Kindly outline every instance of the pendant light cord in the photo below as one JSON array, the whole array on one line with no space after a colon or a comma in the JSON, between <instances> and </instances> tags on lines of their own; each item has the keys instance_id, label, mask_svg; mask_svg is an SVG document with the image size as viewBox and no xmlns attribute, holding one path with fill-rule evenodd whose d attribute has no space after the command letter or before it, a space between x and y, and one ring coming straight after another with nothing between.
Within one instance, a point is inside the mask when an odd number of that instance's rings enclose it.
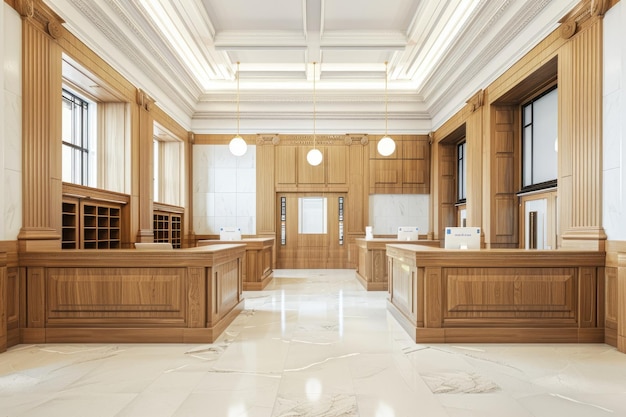
<instances>
[{"instance_id":1,"label":"pendant light cord","mask_svg":"<svg viewBox=\"0 0 626 417\"><path fill-rule=\"evenodd\" d=\"M237 65L237 136L240 136L240 81L239 83L240 77L240 63L238 60Z\"/></svg>"},{"instance_id":2,"label":"pendant light cord","mask_svg":"<svg viewBox=\"0 0 626 417\"><path fill-rule=\"evenodd\" d=\"M388 63L389 62L385 61L385 136L388 136L388 71L387 67Z\"/></svg>"},{"instance_id":3,"label":"pendant light cord","mask_svg":"<svg viewBox=\"0 0 626 417\"><path fill-rule=\"evenodd\" d=\"M313 127L314 145L314 149L316 149L316 62L313 62Z\"/></svg>"}]
</instances>

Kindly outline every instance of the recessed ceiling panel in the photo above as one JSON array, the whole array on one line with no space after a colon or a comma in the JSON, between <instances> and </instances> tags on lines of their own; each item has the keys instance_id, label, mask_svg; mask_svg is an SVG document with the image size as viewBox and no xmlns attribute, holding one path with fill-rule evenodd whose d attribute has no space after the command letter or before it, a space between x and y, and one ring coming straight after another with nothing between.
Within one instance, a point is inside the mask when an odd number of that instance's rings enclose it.
<instances>
[{"instance_id":1,"label":"recessed ceiling panel","mask_svg":"<svg viewBox=\"0 0 626 417\"><path fill-rule=\"evenodd\" d=\"M211 20L214 24L217 32L224 31L239 31L262 30L274 31L289 30L303 30L303 21L302 0L265 0L261 1L239 0L202 0L204 5Z\"/></svg>"},{"instance_id":2,"label":"recessed ceiling panel","mask_svg":"<svg viewBox=\"0 0 626 417\"><path fill-rule=\"evenodd\" d=\"M390 60L392 56L392 52L383 50L369 50L365 49L355 50L342 50L333 49L329 50L323 50L322 57L322 63L327 64L333 63L340 64L380 64Z\"/></svg>"},{"instance_id":3,"label":"recessed ceiling panel","mask_svg":"<svg viewBox=\"0 0 626 417\"><path fill-rule=\"evenodd\" d=\"M404 0L366 1L359 2L334 0L336 1L324 1L324 31L335 30L356 30L361 31L365 30L369 31L373 30L400 31L406 32L411 22L420 2L412 0Z\"/></svg>"},{"instance_id":4,"label":"recessed ceiling panel","mask_svg":"<svg viewBox=\"0 0 626 417\"><path fill-rule=\"evenodd\" d=\"M304 50L270 50L257 49L255 50L239 50L227 51L229 57L232 63L240 62L246 65L251 64L274 64L278 65L285 64L301 64L305 63L305 54Z\"/></svg>"}]
</instances>

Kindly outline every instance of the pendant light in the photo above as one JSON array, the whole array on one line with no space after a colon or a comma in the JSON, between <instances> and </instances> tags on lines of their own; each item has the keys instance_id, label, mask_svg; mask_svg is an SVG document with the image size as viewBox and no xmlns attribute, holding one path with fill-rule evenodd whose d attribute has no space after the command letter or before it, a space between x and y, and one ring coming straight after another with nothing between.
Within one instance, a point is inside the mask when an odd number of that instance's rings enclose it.
<instances>
[{"instance_id":1,"label":"pendant light","mask_svg":"<svg viewBox=\"0 0 626 417\"><path fill-rule=\"evenodd\" d=\"M384 137L379 140L377 147L378 152L383 156L387 156L391 155L395 151L396 145L393 139L388 136L388 79L387 62L385 62L385 133Z\"/></svg>"},{"instance_id":2,"label":"pendant light","mask_svg":"<svg viewBox=\"0 0 626 417\"><path fill-rule=\"evenodd\" d=\"M236 76L237 80L237 135L231 139L229 145L229 149L232 154L236 156L242 156L246 153L247 149L247 145L244 139L239 135L240 127L240 107L239 96L240 92L239 75L240 69L239 71L240 62L237 62L237 72Z\"/></svg>"},{"instance_id":3,"label":"pendant light","mask_svg":"<svg viewBox=\"0 0 626 417\"><path fill-rule=\"evenodd\" d=\"M314 140L313 147L307 154L307 160L310 165L314 166L318 166L322 162L323 156L321 151L316 148L316 87L316 62L313 62L313 142Z\"/></svg>"}]
</instances>

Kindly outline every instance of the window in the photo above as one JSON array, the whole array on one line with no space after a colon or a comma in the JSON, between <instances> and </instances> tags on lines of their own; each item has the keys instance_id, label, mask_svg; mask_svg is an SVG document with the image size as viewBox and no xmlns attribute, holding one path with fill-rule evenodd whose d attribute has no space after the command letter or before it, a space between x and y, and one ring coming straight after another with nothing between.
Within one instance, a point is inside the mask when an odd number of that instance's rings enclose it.
<instances>
[{"instance_id":1,"label":"window","mask_svg":"<svg viewBox=\"0 0 626 417\"><path fill-rule=\"evenodd\" d=\"M298 233L303 234L327 234L327 197L299 197L298 224Z\"/></svg>"},{"instance_id":2,"label":"window","mask_svg":"<svg viewBox=\"0 0 626 417\"><path fill-rule=\"evenodd\" d=\"M525 190L542 189L556 186L557 176L557 121L558 101L557 88L555 88L522 106L522 188Z\"/></svg>"},{"instance_id":3,"label":"window","mask_svg":"<svg viewBox=\"0 0 626 417\"><path fill-rule=\"evenodd\" d=\"M457 145L457 199L459 203L466 202L466 141L464 140Z\"/></svg>"},{"instance_id":4,"label":"window","mask_svg":"<svg viewBox=\"0 0 626 417\"><path fill-rule=\"evenodd\" d=\"M176 206L184 206L185 194L183 185L185 180L184 167L185 167L184 156L184 143L173 134L157 123L155 122L154 126L153 147L153 201Z\"/></svg>"},{"instance_id":5,"label":"window","mask_svg":"<svg viewBox=\"0 0 626 417\"><path fill-rule=\"evenodd\" d=\"M82 185L90 185L91 178L90 173L90 139L91 119L90 115L95 104L63 88L62 95L62 180L66 182Z\"/></svg>"}]
</instances>

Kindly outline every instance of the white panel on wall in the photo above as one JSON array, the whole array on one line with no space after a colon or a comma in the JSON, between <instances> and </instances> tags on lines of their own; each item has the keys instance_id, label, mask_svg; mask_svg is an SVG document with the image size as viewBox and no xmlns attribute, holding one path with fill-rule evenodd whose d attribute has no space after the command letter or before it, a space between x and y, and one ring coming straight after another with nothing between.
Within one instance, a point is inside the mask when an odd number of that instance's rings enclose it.
<instances>
[{"instance_id":1,"label":"white panel on wall","mask_svg":"<svg viewBox=\"0 0 626 417\"><path fill-rule=\"evenodd\" d=\"M551 249L547 244L547 209L548 205L547 199L539 199L526 202L524 210L525 222L524 241L525 239L525 249L530 249L530 213L535 211L536 215L537 229L536 249Z\"/></svg>"},{"instance_id":2,"label":"white panel on wall","mask_svg":"<svg viewBox=\"0 0 626 417\"><path fill-rule=\"evenodd\" d=\"M420 235L426 235L431 229L429 222L429 209L430 199L429 195L419 194L412 195L406 194L377 194L375 195L370 195L369 208L370 206L369 221L369 225L373 227L372 231L374 235L397 235L397 230L399 226L418 226Z\"/></svg>"},{"instance_id":3,"label":"white panel on wall","mask_svg":"<svg viewBox=\"0 0 626 417\"><path fill-rule=\"evenodd\" d=\"M220 227L239 227L243 235L256 235L256 146L248 146L248 150L245 155L238 157L231 154L227 145L194 145L192 149L193 155L193 222L195 234L219 234Z\"/></svg>"},{"instance_id":4,"label":"white panel on wall","mask_svg":"<svg viewBox=\"0 0 626 417\"><path fill-rule=\"evenodd\" d=\"M626 43L619 41L626 38L626 27L623 23L626 19L626 4L619 2L606 13L603 24L604 33L603 44L603 154L603 226L609 240L626 241L626 229L622 220L626 217L626 198L624 191L626 180L626 148L624 144L626 140L626 80Z\"/></svg>"},{"instance_id":5,"label":"white panel on wall","mask_svg":"<svg viewBox=\"0 0 626 417\"><path fill-rule=\"evenodd\" d=\"M21 190L22 176L22 140L21 116L22 112L22 87L21 30L22 20L17 12L4 2L0 10L0 32L2 36L0 43L0 54L3 58L3 68L0 72L0 101L1 105L0 114L0 168L0 193L4 198L0 199L0 240L16 240L22 225L22 194Z\"/></svg>"}]
</instances>

